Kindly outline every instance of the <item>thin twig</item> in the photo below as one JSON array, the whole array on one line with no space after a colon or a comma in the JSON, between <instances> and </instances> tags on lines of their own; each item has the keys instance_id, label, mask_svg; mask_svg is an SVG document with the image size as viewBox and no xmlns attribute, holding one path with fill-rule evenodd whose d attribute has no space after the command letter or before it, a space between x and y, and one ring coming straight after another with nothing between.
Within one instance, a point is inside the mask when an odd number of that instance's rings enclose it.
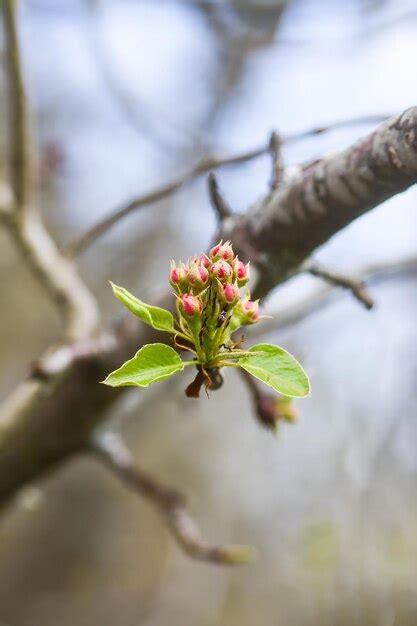
<instances>
[{"instance_id":1,"label":"thin twig","mask_svg":"<svg viewBox=\"0 0 417 626\"><path fill-rule=\"evenodd\" d=\"M88 230L80 237L68 245L63 251L66 256L73 257L79 254L83 251L92 243L106 232L115 224L128 215L138 209L150 205L159 201L170 195L188 183L211 170L224 166L240 164L263 155L267 152L267 148L262 148L222 159L220 158L207 158L202 160L187 173L147 194L136 198L111 213L105 218L97 223Z\"/></svg>"},{"instance_id":2,"label":"thin twig","mask_svg":"<svg viewBox=\"0 0 417 626\"><path fill-rule=\"evenodd\" d=\"M65 247L63 251L66 256L73 257L81 253L97 239L107 232L112 226L136 210L160 201L207 172L226 166L244 163L268 154L271 146L269 144L242 153L223 158L219 157L208 157L203 159L183 175L145 195L134 198L126 204L111 212L106 217L95 224L79 237ZM323 133L327 131L352 125L377 123L384 120L389 116L381 115L356 117L349 120L339 121L327 126L317 127L282 137L283 143L290 143Z\"/></svg>"},{"instance_id":3,"label":"thin twig","mask_svg":"<svg viewBox=\"0 0 417 626\"><path fill-rule=\"evenodd\" d=\"M272 173L270 185L271 191L275 191L280 185L282 181L284 169L282 154L282 145L283 141L281 137L278 133L274 131L271 134L269 145L269 149L272 159Z\"/></svg>"},{"instance_id":4,"label":"thin twig","mask_svg":"<svg viewBox=\"0 0 417 626\"><path fill-rule=\"evenodd\" d=\"M7 60L7 74L9 93L9 108L11 135L11 189L13 196L12 205L2 218L27 264L58 307L65 322L66 339L72 342L82 340L89 336L95 328L98 320L98 311L93 297L79 277L75 268L71 262L60 254L53 240L43 225L40 215L31 202L32 174L32 162L27 101L23 76L17 28L17 3L13 0L6 0L2 5L3 9Z\"/></svg>"},{"instance_id":5,"label":"thin twig","mask_svg":"<svg viewBox=\"0 0 417 626\"><path fill-rule=\"evenodd\" d=\"M274 310L266 310L265 312L271 319L265 318L262 322L250 329L250 338L260 337L272 331L279 330L283 330L291 327L306 319L311 315L321 310L335 301L335 296L341 291L335 286L327 286L317 290L291 306ZM417 269L417 257L413 256L399 261L391 262L385 262L369 265L358 272L359 278L369 284L376 285L385 282L393 277L416 273Z\"/></svg>"},{"instance_id":6,"label":"thin twig","mask_svg":"<svg viewBox=\"0 0 417 626\"><path fill-rule=\"evenodd\" d=\"M4 0L3 7L4 25L6 44L7 74L11 79L8 84L9 94L9 111L11 131L14 139L11 144L11 170L12 188L16 203L16 211L23 210L28 201L31 188L31 154L27 104L25 93L18 39L16 15L16 0Z\"/></svg>"},{"instance_id":7,"label":"thin twig","mask_svg":"<svg viewBox=\"0 0 417 626\"><path fill-rule=\"evenodd\" d=\"M352 294L366 309L370 310L374 306L374 302L367 291L367 289L364 281L360 279L355 279L332 271L322 267L316 263L308 259L302 266L300 271L306 272L313 276L320 278L332 285L349 290Z\"/></svg>"},{"instance_id":8,"label":"thin twig","mask_svg":"<svg viewBox=\"0 0 417 626\"><path fill-rule=\"evenodd\" d=\"M94 437L92 444L93 451L96 455L121 481L140 495L153 503L158 509L172 534L182 549L190 556L196 559L215 563L228 565L244 563L252 557L252 549L246 546L218 546L210 544L202 537L196 524L186 508L184 495L175 489L166 486L160 483L152 476L138 467L120 435L114 432L102 432Z\"/></svg>"},{"instance_id":9,"label":"thin twig","mask_svg":"<svg viewBox=\"0 0 417 626\"><path fill-rule=\"evenodd\" d=\"M226 219L232 215L232 212L226 201L223 196L219 188L218 182L216 177L214 173L210 172L208 179L208 186L210 201L218 219L219 225Z\"/></svg>"}]
</instances>

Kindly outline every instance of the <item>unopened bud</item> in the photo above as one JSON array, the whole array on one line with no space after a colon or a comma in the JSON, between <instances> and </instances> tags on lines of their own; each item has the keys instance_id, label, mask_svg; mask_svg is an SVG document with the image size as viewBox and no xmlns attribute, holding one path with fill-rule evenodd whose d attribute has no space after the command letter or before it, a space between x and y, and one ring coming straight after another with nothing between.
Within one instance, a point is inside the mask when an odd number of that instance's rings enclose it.
<instances>
[{"instance_id":1,"label":"unopened bud","mask_svg":"<svg viewBox=\"0 0 417 626\"><path fill-rule=\"evenodd\" d=\"M242 286L246 285L249 280L249 263L245 265L242 261L238 260L235 265L235 271L237 282L239 287L244 287Z\"/></svg>"},{"instance_id":2,"label":"unopened bud","mask_svg":"<svg viewBox=\"0 0 417 626\"><path fill-rule=\"evenodd\" d=\"M209 278L209 274L208 270L204 267L193 262L187 274L187 280L192 289L196 293L200 293L208 284Z\"/></svg>"},{"instance_id":3,"label":"unopened bud","mask_svg":"<svg viewBox=\"0 0 417 626\"><path fill-rule=\"evenodd\" d=\"M203 305L201 300L198 296L188 295L190 294L185 294L181 296L180 304L180 308L185 315L191 317L197 314L201 313Z\"/></svg>"},{"instance_id":4,"label":"unopened bud","mask_svg":"<svg viewBox=\"0 0 417 626\"><path fill-rule=\"evenodd\" d=\"M204 254L202 254L199 259L200 265L205 268L208 269L210 268L211 264L211 262L209 258Z\"/></svg>"},{"instance_id":5,"label":"unopened bud","mask_svg":"<svg viewBox=\"0 0 417 626\"><path fill-rule=\"evenodd\" d=\"M179 291L182 291L186 285L186 272L184 267L181 263L178 267L172 260L171 264L171 268L169 278L170 284Z\"/></svg>"},{"instance_id":6,"label":"unopened bud","mask_svg":"<svg viewBox=\"0 0 417 626\"><path fill-rule=\"evenodd\" d=\"M239 325L249 325L257 322L260 316L259 311L259 306L258 301L253 301L246 299L237 303L234 312L234 317L239 321Z\"/></svg>"},{"instance_id":7,"label":"unopened bud","mask_svg":"<svg viewBox=\"0 0 417 626\"><path fill-rule=\"evenodd\" d=\"M229 281L231 278L233 273L232 269L226 261L220 260L212 265L211 270L213 276L223 283Z\"/></svg>"},{"instance_id":8,"label":"unopened bud","mask_svg":"<svg viewBox=\"0 0 417 626\"><path fill-rule=\"evenodd\" d=\"M210 250L209 254L211 258L211 259L216 260L222 257L219 256L219 252L222 246L222 241L216 245Z\"/></svg>"},{"instance_id":9,"label":"unopened bud","mask_svg":"<svg viewBox=\"0 0 417 626\"><path fill-rule=\"evenodd\" d=\"M234 304L238 301L239 297L239 292L238 288L235 284L229 283L225 283L227 284L222 285L220 289L221 296L223 301L228 304Z\"/></svg>"},{"instance_id":10,"label":"unopened bud","mask_svg":"<svg viewBox=\"0 0 417 626\"><path fill-rule=\"evenodd\" d=\"M228 241L224 243L221 242L215 246L210 250L210 256L214 261L223 260L228 262L232 262L234 258L234 253L230 242Z\"/></svg>"}]
</instances>

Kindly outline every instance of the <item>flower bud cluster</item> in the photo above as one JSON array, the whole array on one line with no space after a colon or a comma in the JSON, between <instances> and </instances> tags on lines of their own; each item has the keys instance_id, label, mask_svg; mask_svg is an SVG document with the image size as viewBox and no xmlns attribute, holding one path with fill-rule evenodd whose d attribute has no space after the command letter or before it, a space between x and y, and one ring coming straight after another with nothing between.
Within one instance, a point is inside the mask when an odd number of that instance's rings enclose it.
<instances>
[{"instance_id":1,"label":"flower bud cluster","mask_svg":"<svg viewBox=\"0 0 417 626\"><path fill-rule=\"evenodd\" d=\"M187 263L176 263L172 261L169 278L171 286L175 289L180 328L197 343L197 336L206 354L210 353L221 345L228 345L231 333L241 326L252 324L258 321L259 317L258 301L250 300L249 291L243 297L239 290L248 283L250 275L249 263L245 264L235 256L231 243L227 241L218 243L208 253L189 259Z\"/></svg>"}]
</instances>

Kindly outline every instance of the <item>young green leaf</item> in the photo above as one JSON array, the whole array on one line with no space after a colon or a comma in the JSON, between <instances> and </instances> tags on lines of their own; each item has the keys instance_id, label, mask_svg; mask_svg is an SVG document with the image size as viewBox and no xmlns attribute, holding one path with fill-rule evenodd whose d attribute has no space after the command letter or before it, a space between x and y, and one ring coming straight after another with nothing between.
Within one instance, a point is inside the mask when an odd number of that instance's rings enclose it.
<instances>
[{"instance_id":1,"label":"young green leaf","mask_svg":"<svg viewBox=\"0 0 417 626\"><path fill-rule=\"evenodd\" d=\"M145 345L141 348L132 359L125 362L120 368L109 374L103 383L112 387L129 386L133 386L146 387L155 382L168 378L177 372L184 369L184 364L175 350L167 345L159 343Z\"/></svg>"},{"instance_id":2,"label":"young green leaf","mask_svg":"<svg viewBox=\"0 0 417 626\"><path fill-rule=\"evenodd\" d=\"M310 386L308 376L295 358L282 348L269 344L258 344L251 347L249 351L254 353L254 356L241 358L237 364L249 373L271 387L276 391L286 396L295 397L303 397L309 394L310 390Z\"/></svg>"},{"instance_id":3,"label":"young green leaf","mask_svg":"<svg viewBox=\"0 0 417 626\"><path fill-rule=\"evenodd\" d=\"M159 307L146 304L125 289L110 282L114 294L119 301L134 314L147 324L158 330L172 333L176 333L174 326L174 319L172 314L168 311Z\"/></svg>"}]
</instances>

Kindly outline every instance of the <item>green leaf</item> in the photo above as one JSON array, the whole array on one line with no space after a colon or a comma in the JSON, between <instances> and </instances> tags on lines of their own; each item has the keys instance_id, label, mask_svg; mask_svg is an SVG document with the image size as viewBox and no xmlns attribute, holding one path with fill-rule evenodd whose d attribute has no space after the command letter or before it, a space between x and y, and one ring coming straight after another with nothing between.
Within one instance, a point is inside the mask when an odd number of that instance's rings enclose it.
<instances>
[{"instance_id":1,"label":"green leaf","mask_svg":"<svg viewBox=\"0 0 417 626\"><path fill-rule=\"evenodd\" d=\"M120 368L109 374L103 383L112 387L129 386L133 386L146 387L155 382L168 378L177 372L184 369L184 364L175 350L167 345L160 343L144 345L136 354L133 358L125 362Z\"/></svg>"},{"instance_id":2,"label":"green leaf","mask_svg":"<svg viewBox=\"0 0 417 626\"><path fill-rule=\"evenodd\" d=\"M238 365L244 369L249 373L271 387L276 391L286 396L295 397L304 397L310 393L310 383L307 375L295 358L282 348L269 344L258 344L251 347L249 351L255 354L250 357L244 357L238 361Z\"/></svg>"},{"instance_id":3,"label":"green leaf","mask_svg":"<svg viewBox=\"0 0 417 626\"><path fill-rule=\"evenodd\" d=\"M168 311L159 307L146 304L137 298L125 289L110 282L114 294L119 301L134 314L147 324L151 326L155 329L167 332L175 333L174 322L173 315Z\"/></svg>"}]
</instances>

